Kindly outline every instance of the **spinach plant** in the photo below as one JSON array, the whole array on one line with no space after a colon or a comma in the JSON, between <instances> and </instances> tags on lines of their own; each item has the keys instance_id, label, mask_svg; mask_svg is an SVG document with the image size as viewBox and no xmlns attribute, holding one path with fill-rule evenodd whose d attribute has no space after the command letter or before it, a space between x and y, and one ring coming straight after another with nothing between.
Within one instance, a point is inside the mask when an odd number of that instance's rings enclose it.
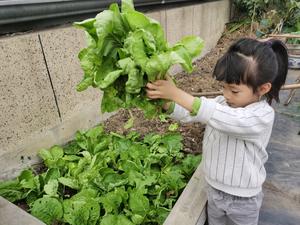
<instances>
[{"instance_id":1,"label":"spinach plant","mask_svg":"<svg viewBox=\"0 0 300 225\"><path fill-rule=\"evenodd\" d=\"M187 36L173 46L169 46L165 38L164 32L161 26L158 22L135 10L133 4L132 0L121 0L121 11L117 4L111 4L109 8L100 13L94 18L75 23L76 27L84 29L88 40L88 46L80 51L79 57L84 74L82 81L77 86L77 90L82 91L86 89L90 86L100 89L104 92L101 105L102 112L111 112L121 108L128 108L137 107L142 109L147 117L152 117L161 114L162 108L162 100L150 100L146 98L144 87L147 82L152 82L158 79L164 79L167 72L170 67L175 64L179 64L188 72L193 72L192 59L201 53L203 46L203 42L199 37L193 36Z\"/></svg>"}]
</instances>

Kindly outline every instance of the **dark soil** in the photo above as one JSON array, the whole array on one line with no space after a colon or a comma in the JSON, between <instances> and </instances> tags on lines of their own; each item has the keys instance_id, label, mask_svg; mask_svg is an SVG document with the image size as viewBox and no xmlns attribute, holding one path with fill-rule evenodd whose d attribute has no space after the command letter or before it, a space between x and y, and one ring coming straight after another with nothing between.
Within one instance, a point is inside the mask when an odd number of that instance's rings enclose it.
<instances>
[{"instance_id":1,"label":"dark soil","mask_svg":"<svg viewBox=\"0 0 300 225\"><path fill-rule=\"evenodd\" d=\"M217 91L222 89L220 83L212 78L213 68L217 61L224 53L233 42L240 38L250 36L249 27L244 27L230 34L225 32L218 42L216 47L202 58L194 63L195 67L194 71L190 75L184 72L174 75L178 87L188 92L198 92ZM191 153L201 153L202 149L202 141L205 125L198 123L190 123L188 124L179 124L179 130L184 139L184 151ZM161 133L161 134L167 132L170 124L176 122L171 120L167 122L162 122L158 119L149 120L145 118L140 110L134 109L132 113L134 117L134 126L130 129L139 132L142 136L148 133L154 132ZM107 131L112 131L124 134L128 132L123 126L130 117L128 110L120 110L119 112L111 117L104 123Z\"/></svg>"}]
</instances>

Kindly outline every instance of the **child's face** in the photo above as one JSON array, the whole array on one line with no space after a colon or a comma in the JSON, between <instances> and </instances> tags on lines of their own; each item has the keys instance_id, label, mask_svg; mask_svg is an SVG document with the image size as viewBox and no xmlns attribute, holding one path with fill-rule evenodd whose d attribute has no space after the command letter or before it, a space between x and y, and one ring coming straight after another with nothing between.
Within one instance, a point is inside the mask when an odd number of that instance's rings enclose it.
<instances>
[{"instance_id":1,"label":"child's face","mask_svg":"<svg viewBox=\"0 0 300 225\"><path fill-rule=\"evenodd\" d=\"M225 83L224 86L223 90L223 94L229 106L235 108L240 107L244 107L252 103L259 101L259 95L256 93L254 93L252 88L244 84L231 84Z\"/></svg>"}]
</instances>

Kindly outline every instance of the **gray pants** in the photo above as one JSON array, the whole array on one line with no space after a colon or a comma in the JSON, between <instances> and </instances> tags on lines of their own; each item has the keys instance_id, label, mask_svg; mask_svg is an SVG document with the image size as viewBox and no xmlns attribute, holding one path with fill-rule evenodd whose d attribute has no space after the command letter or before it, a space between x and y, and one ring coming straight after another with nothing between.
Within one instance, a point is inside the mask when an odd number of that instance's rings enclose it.
<instances>
[{"instance_id":1,"label":"gray pants","mask_svg":"<svg viewBox=\"0 0 300 225\"><path fill-rule=\"evenodd\" d=\"M208 225L224 225L228 224L241 225L257 225L258 223L259 212L262 202L263 197L263 193L261 191L258 195L251 197L240 197L228 194L224 192L218 190L208 185L207 191L208 203L207 207L208 217Z\"/></svg>"}]
</instances>

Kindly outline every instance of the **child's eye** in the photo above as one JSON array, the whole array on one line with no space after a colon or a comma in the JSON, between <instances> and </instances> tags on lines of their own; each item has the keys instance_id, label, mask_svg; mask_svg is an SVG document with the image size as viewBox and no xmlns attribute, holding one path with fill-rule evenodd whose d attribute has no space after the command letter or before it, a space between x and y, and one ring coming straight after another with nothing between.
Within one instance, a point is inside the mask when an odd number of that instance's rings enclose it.
<instances>
[{"instance_id":1,"label":"child's eye","mask_svg":"<svg viewBox=\"0 0 300 225\"><path fill-rule=\"evenodd\" d=\"M236 94L240 92L238 91L236 91L232 90L232 93Z\"/></svg>"}]
</instances>

